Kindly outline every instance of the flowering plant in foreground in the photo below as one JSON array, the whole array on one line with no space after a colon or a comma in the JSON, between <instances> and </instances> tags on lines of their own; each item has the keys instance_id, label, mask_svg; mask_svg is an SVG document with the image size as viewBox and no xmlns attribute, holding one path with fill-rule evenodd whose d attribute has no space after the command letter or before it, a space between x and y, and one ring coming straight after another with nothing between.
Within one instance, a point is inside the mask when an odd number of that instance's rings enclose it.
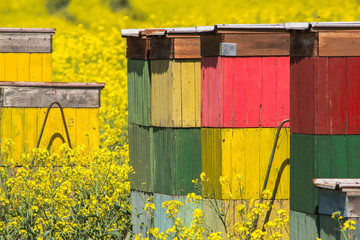
<instances>
[{"instance_id":1,"label":"flowering plant in foreground","mask_svg":"<svg viewBox=\"0 0 360 240\"><path fill-rule=\"evenodd\" d=\"M132 171L128 163L127 152L118 148L111 151L106 148L95 150L89 153L85 146L79 146L74 149L68 148L66 144L60 146L60 154L50 154L46 149L34 149L23 154L20 160L13 159L11 153L12 141L6 140L1 149L0 190L0 239L119 239L129 227L129 220L128 216L130 211L128 173Z\"/></svg>"},{"instance_id":2,"label":"flowering plant in foreground","mask_svg":"<svg viewBox=\"0 0 360 240\"><path fill-rule=\"evenodd\" d=\"M161 233L157 227L150 227L149 232L155 239L204 239L202 238L212 239L282 239L284 231L287 231L289 218L285 210L279 209L276 213L277 216L263 224L253 224L262 221L264 216L272 207L269 200L262 202L254 199L248 200L239 200L240 204L236 204L236 211L231 212L230 209L234 203L234 199L224 200L217 200L213 198L214 194L214 190L210 180L204 172L200 176L201 182L197 179L193 181L197 187L201 187L202 193L202 197L193 193L189 193L185 204L179 201L167 201L162 204L162 208L166 208L166 213L173 226ZM184 223L184 217L180 213L182 208L193 208L193 220L187 227ZM207 217L216 218L222 223L222 232L208 225ZM154 218L155 206L150 198L146 204L144 210ZM208 204L216 214L212 216L207 216L200 208ZM220 177L219 181L222 186L230 186L226 177ZM243 191L243 186L241 185L242 177L238 174L239 191ZM270 199L271 195L268 191L264 191L263 195L264 199ZM233 190L229 188L228 197L236 195ZM135 239L147 239L137 235Z\"/></svg>"}]
</instances>

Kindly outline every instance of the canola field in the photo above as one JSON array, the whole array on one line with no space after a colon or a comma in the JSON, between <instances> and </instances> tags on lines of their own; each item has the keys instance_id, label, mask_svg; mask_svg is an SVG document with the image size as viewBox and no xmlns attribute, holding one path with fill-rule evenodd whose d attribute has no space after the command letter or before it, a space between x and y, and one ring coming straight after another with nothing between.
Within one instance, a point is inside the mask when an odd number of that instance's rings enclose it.
<instances>
[{"instance_id":1,"label":"canola field","mask_svg":"<svg viewBox=\"0 0 360 240\"><path fill-rule=\"evenodd\" d=\"M57 28L53 44L54 51L52 60L53 82L102 82L107 85L101 94L100 123L101 145L104 149L95 151L93 156L86 156L81 148L72 151L64 147L58 157L38 150L23 158L22 164L32 166L34 159L44 168L19 170L15 173L2 170L0 176L5 182L1 184L0 203L19 214L5 214L6 218L0 221L0 239L23 238L36 239L59 239L87 238L100 239L115 237L123 233L129 227L130 206L128 201L130 189L128 174L132 171L128 161L127 122L127 90L126 41L121 36L121 29L140 28L187 27L236 23L265 23L335 21L360 21L360 2L347 0L292 1L246 0L229 1L213 0L183 1L129 0L2 0L0 4L0 27L10 27ZM1 149L3 163L7 161L8 166L12 166L13 161L7 154L13 143L9 139ZM49 186L57 192L57 202L53 205L53 198L46 190ZM46 168L50 165L61 162L64 170L56 169L55 172ZM81 191L75 196L69 196L69 190L77 186ZM113 173L105 179L98 176L110 169ZM11 199L25 199L24 204L14 204ZM105 190L112 193L100 199L100 192ZM89 176L89 182L80 184L84 175ZM35 190L39 192L38 196L26 194ZM110 209L114 209L114 215L106 216ZM93 191L95 197L85 198ZM49 212L41 212L41 208L47 208ZM94 232L87 232L91 225ZM73 168L74 164L80 168ZM52 182L54 176L57 180Z\"/></svg>"}]
</instances>

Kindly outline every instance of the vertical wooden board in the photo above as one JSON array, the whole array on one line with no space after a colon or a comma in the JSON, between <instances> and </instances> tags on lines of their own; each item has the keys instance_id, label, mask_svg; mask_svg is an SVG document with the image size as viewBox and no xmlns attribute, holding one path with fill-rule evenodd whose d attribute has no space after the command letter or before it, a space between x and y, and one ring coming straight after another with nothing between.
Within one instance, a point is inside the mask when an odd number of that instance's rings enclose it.
<instances>
[{"instance_id":1,"label":"vertical wooden board","mask_svg":"<svg viewBox=\"0 0 360 240\"><path fill-rule=\"evenodd\" d=\"M266 189L270 190L272 194L275 199L289 199L289 189L290 181L289 172L290 144L289 146L290 134L288 128L283 128L280 132L273 160L269 177ZM262 189L266 175L274 142L277 130L276 128L261 128L260 131L260 183L260 189Z\"/></svg>"},{"instance_id":2,"label":"vertical wooden board","mask_svg":"<svg viewBox=\"0 0 360 240\"><path fill-rule=\"evenodd\" d=\"M248 107L247 105L248 113L248 127L259 127L261 123L260 124L260 120L261 94L261 90L262 78L263 64L262 62L263 58L259 57L252 58L248 58L248 86L247 90L248 94Z\"/></svg>"},{"instance_id":3,"label":"vertical wooden board","mask_svg":"<svg viewBox=\"0 0 360 240\"><path fill-rule=\"evenodd\" d=\"M160 80L159 67L158 60L152 60L150 61L151 75L151 97L152 101L151 105L152 113L152 121L151 121L154 126L159 126L160 124L160 112L161 112L160 108L161 104L160 99L160 88L159 90L160 84Z\"/></svg>"},{"instance_id":4,"label":"vertical wooden board","mask_svg":"<svg viewBox=\"0 0 360 240\"><path fill-rule=\"evenodd\" d=\"M232 102L232 114L231 118L232 118L231 126L236 127L248 127L248 120L247 116L248 108L248 100L247 93L248 83L247 78L248 80L247 62L247 58L235 57L237 58L233 58L233 62L234 67L232 71L234 72L234 77L233 81L234 88ZM226 122L224 127L231 127Z\"/></svg>"},{"instance_id":5,"label":"vertical wooden board","mask_svg":"<svg viewBox=\"0 0 360 240\"><path fill-rule=\"evenodd\" d=\"M28 53L18 53L18 77L19 81L26 82L30 81L30 76L29 72L30 64L30 54Z\"/></svg>"},{"instance_id":6,"label":"vertical wooden board","mask_svg":"<svg viewBox=\"0 0 360 240\"><path fill-rule=\"evenodd\" d=\"M317 58L313 57L309 57L301 58L297 57L291 59L290 82L291 87L290 102L291 109L290 110L291 128L291 132L293 133L314 134L315 130L315 87L317 68Z\"/></svg>"},{"instance_id":7,"label":"vertical wooden board","mask_svg":"<svg viewBox=\"0 0 360 240\"><path fill-rule=\"evenodd\" d=\"M202 210L201 202L194 204L191 200L188 204L187 200L187 196L185 195L181 195L179 196L173 196L173 200L178 201L179 201L184 204L183 205L180 209L179 214L183 220L185 226L188 228L191 226L191 222L194 220L194 214L193 214L195 209L199 209Z\"/></svg>"},{"instance_id":8,"label":"vertical wooden board","mask_svg":"<svg viewBox=\"0 0 360 240\"><path fill-rule=\"evenodd\" d=\"M261 93L260 118L260 127L275 127L276 123L277 109L276 110L277 88L277 71L276 67L277 61L276 57L263 57L262 60L262 72Z\"/></svg>"},{"instance_id":9,"label":"vertical wooden board","mask_svg":"<svg viewBox=\"0 0 360 240\"><path fill-rule=\"evenodd\" d=\"M202 201L202 205L201 205L204 216L205 230L204 234L206 236L214 232L224 232L224 227L222 222L215 210L216 209L222 208L222 200L212 199L203 199Z\"/></svg>"},{"instance_id":10,"label":"vertical wooden board","mask_svg":"<svg viewBox=\"0 0 360 240\"><path fill-rule=\"evenodd\" d=\"M233 96L236 92L234 84L234 65L233 67L234 58L227 57L223 57L222 60L222 67L223 73L222 71L223 87L223 94L222 92L223 98L222 106L223 112L223 121L222 119L223 125L221 126L230 127L233 125L232 119L233 113L233 108L235 107L233 101Z\"/></svg>"},{"instance_id":11,"label":"vertical wooden board","mask_svg":"<svg viewBox=\"0 0 360 240\"><path fill-rule=\"evenodd\" d=\"M52 82L52 54L50 53L42 53L43 62L42 71L42 81L45 82Z\"/></svg>"},{"instance_id":12,"label":"vertical wooden board","mask_svg":"<svg viewBox=\"0 0 360 240\"><path fill-rule=\"evenodd\" d=\"M15 81L13 82L19 81L18 78L18 58L17 53L6 53L4 57L5 59L5 81Z\"/></svg>"},{"instance_id":13,"label":"vertical wooden board","mask_svg":"<svg viewBox=\"0 0 360 240\"><path fill-rule=\"evenodd\" d=\"M182 102L184 99L182 96L183 91L182 90L183 83L181 82L186 79L184 75L184 79L182 75L184 73L182 70L183 65L181 60L168 60L171 67L168 73L168 79L164 79L164 81L169 81L169 92L170 94L168 98L164 99L164 101L170 101L171 104L169 109L170 113L170 125L165 125L171 127L182 127L183 117L183 107Z\"/></svg>"},{"instance_id":14,"label":"vertical wooden board","mask_svg":"<svg viewBox=\"0 0 360 240\"><path fill-rule=\"evenodd\" d=\"M89 128L87 132L90 134L89 139L90 146L92 150L99 148L100 138L99 119L99 110L96 108L89 108L91 109L87 109L89 114ZM69 114L68 112L66 120L71 118L69 117L74 114L70 113L76 111L76 109L73 111L69 111Z\"/></svg>"},{"instance_id":15,"label":"vertical wooden board","mask_svg":"<svg viewBox=\"0 0 360 240\"><path fill-rule=\"evenodd\" d=\"M163 232L166 233L166 231L174 225L174 223L170 217L169 219L166 213L166 208L162 208L162 203L173 200L173 196L169 195L154 193L154 201L155 207L154 222L154 226L158 228L159 228L159 232Z\"/></svg>"},{"instance_id":16,"label":"vertical wooden board","mask_svg":"<svg viewBox=\"0 0 360 240\"><path fill-rule=\"evenodd\" d=\"M12 130L13 126L12 113L13 108L1 108L1 123L0 128L1 126L1 142L2 144L5 139L9 139L13 140Z\"/></svg>"},{"instance_id":17,"label":"vertical wooden board","mask_svg":"<svg viewBox=\"0 0 360 240\"><path fill-rule=\"evenodd\" d=\"M144 209L145 204L147 203L147 199L153 196L153 193L149 193L133 190L131 192L131 216L132 230L136 236L137 235L141 234L143 238L147 237L150 237L151 234L147 234L150 228L154 226L154 220Z\"/></svg>"},{"instance_id":18,"label":"vertical wooden board","mask_svg":"<svg viewBox=\"0 0 360 240\"><path fill-rule=\"evenodd\" d=\"M202 85L201 96L201 119L203 127L222 127L223 111L223 103L222 95L223 91L222 66L222 57L204 57L201 61L201 73L202 71L201 80Z\"/></svg>"},{"instance_id":19,"label":"vertical wooden board","mask_svg":"<svg viewBox=\"0 0 360 240\"><path fill-rule=\"evenodd\" d=\"M318 194L313 184L312 180L316 177L315 146L316 142L316 138L314 135L296 134L290 134L290 157L291 161L290 168L290 209L292 210L304 212L313 213L317 211L318 201Z\"/></svg>"},{"instance_id":20,"label":"vertical wooden board","mask_svg":"<svg viewBox=\"0 0 360 240\"><path fill-rule=\"evenodd\" d=\"M195 72L195 65L194 61L190 60L175 60L175 63L179 61L181 72L181 115L182 120L181 125L183 127L195 127L196 123L195 124L196 116L196 94L195 83L196 79ZM173 98L176 98L175 94Z\"/></svg>"},{"instance_id":21,"label":"vertical wooden board","mask_svg":"<svg viewBox=\"0 0 360 240\"><path fill-rule=\"evenodd\" d=\"M87 138L85 135L86 132L89 132L90 126L90 122L89 120L91 116L89 110L90 109L82 108L78 108L80 109L76 109L76 133L75 138L78 145L80 144L84 144L87 145ZM61 124L62 128L58 130L61 131L65 132L64 131L64 127L61 121ZM62 120L59 118L53 119L57 121L57 122Z\"/></svg>"},{"instance_id":22,"label":"vertical wooden board","mask_svg":"<svg viewBox=\"0 0 360 240\"><path fill-rule=\"evenodd\" d=\"M0 81L5 81L5 55L7 54L3 53L0 53Z\"/></svg>"},{"instance_id":23,"label":"vertical wooden board","mask_svg":"<svg viewBox=\"0 0 360 240\"><path fill-rule=\"evenodd\" d=\"M23 108L14 108L12 111L12 138L14 142L14 158L16 162L19 162L21 154L22 153L24 152L24 141L25 121L25 109Z\"/></svg>"},{"instance_id":24,"label":"vertical wooden board","mask_svg":"<svg viewBox=\"0 0 360 240\"><path fill-rule=\"evenodd\" d=\"M33 82L40 82L42 81L43 71L43 58L41 53L30 53L30 81Z\"/></svg>"},{"instance_id":25,"label":"vertical wooden board","mask_svg":"<svg viewBox=\"0 0 360 240\"><path fill-rule=\"evenodd\" d=\"M200 129L175 129L175 138L174 165L174 170L175 177L174 187L177 189L173 189L174 194L179 195L185 195L192 192L195 192L195 187L191 180L198 178L201 173L201 134ZM196 193L199 194L199 192Z\"/></svg>"},{"instance_id":26,"label":"vertical wooden board","mask_svg":"<svg viewBox=\"0 0 360 240\"><path fill-rule=\"evenodd\" d=\"M290 211L289 217L290 229L290 239L293 240L315 239L320 236L319 221L319 216L315 214L310 214L294 211Z\"/></svg>"},{"instance_id":27,"label":"vertical wooden board","mask_svg":"<svg viewBox=\"0 0 360 240\"><path fill-rule=\"evenodd\" d=\"M221 198L221 186L219 182L219 177L222 173L222 156L221 129L215 128L201 128L201 171L205 173L209 179L211 185L212 183L214 194L210 188L206 188L204 193L203 191L203 196L208 196L212 198L217 198L217 199Z\"/></svg>"},{"instance_id":28,"label":"vertical wooden board","mask_svg":"<svg viewBox=\"0 0 360 240\"><path fill-rule=\"evenodd\" d=\"M346 62L346 57L338 57L336 58L329 58L329 63L328 67L329 75L328 73L329 79L329 86L331 86L330 91L329 90L331 100L330 105L330 134L345 134L347 129L347 95L346 97L347 92L346 73L347 69Z\"/></svg>"},{"instance_id":29,"label":"vertical wooden board","mask_svg":"<svg viewBox=\"0 0 360 240\"><path fill-rule=\"evenodd\" d=\"M195 98L195 127L201 127L201 61L199 60L195 60L194 63L194 72L195 76L194 80Z\"/></svg>"},{"instance_id":30,"label":"vertical wooden board","mask_svg":"<svg viewBox=\"0 0 360 240\"><path fill-rule=\"evenodd\" d=\"M316 139L316 150L315 154L316 154L317 173L317 177L325 178L329 178L333 177L332 174L332 160L331 162L332 156L332 150L331 137L327 135L318 135L314 136Z\"/></svg>"},{"instance_id":31,"label":"vertical wooden board","mask_svg":"<svg viewBox=\"0 0 360 240\"><path fill-rule=\"evenodd\" d=\"M174 194L174 173L175 169L174 162L175 161L174 156L174 144L175 134L173 129L167 128L154 128L154 152L155 168L154 177L155 175L154 189L156 193L165 194ZM163 180L166 179L166 181Z\"/></svg>"},{"instance_id":32,"label":"vertical wooden board","mask_svg":"<svg viewBox=\"0 0 360 240\"><path fill-rule=\"evenodd\" d=\"M352 166L348 166L347 140L347 136L345 135L337 135L333 136L330 136L331 140L331 144L330 148L331 154L331 163L326 165L330 165L331 171L331 178L347 178L347 168ZM321 138L324 136L318 136Z\"/></svg>"},{"instance_id":33,"label":"vertical wooden board","mask_svg":"<svg viewBox=\"0 0 360 240\"><path fill-rule=\"evenodd\" d=\"M360 76L359 72L360 66L360 57L348 57L347 60L347 112L347 117L348 121L347 132L349 134L360 134L360 96L359 91L360 93Z\"/></svg>"},{"instance_id":34,"label":"vertical wooden board","mask_svg":"<svg viewBox=\"0 0 360 240\"><path fill-rule=\"evenodd\" d=\"M360 166L360 135L348 135L347 138L348 139L347 144L347 153L348 157L347 162L348 165L347 170L347 177L350 178L355 178L359 177L359 172L358 170Z\"/></svg>"},{"instance_id":35,"label":"vertical wooden board","mask_svg":"<svg viewBox=\"0 0 360 240\"><path fill-rule=\"evenodd\" d=\"M275 125L276 128L284 119L290 119L290 57L277 57L276 66L277 76L277 80L276 85L277 83L276 107L275 105L276 111L276 117L277 121ZM289 127L290 125L289 123L285 123L283 127Z\"/></svg>"},{"instance_id":36,"label":"vertical wooden board","mask_svg":"<svg viewBox=\"0 0 360 240\"><path fill-rule=\"evenodd\" d=\"M331 97L330 90L331 86L329 82L329 73L328 69L329 69L328 63L329 58L318 58L318 69L317 86L316 90L317 98L317 110L316 108L317 113L315 130L315 134L330 134L330 105Z\"/></svg>"},{"instance_id":37,"label":"vertical wooden board","mask_svg":"<svg viewBox=\"0 0 360 240\"><path fill-rule=\"evenodd\" d=\"M141 78L143 87L142 85L143 94L141 100L142 98L143 104L143 120L142 124L146 126L151 126L151 114L152 116L151 107L152 102L151 95L151 84L149 64L147 60L143 62L144 65L142 73L142 78Z\"/></svg>"},{"instance_id":38,"label":"vertical wooden board","mask_svg":"<svg viewBox=\"0 0 360 240\"><path fill-rule=\"evenodd\" d=\"M40 132L41 129L38 129L38 121L40 120L38 114L38 109L36 108L26 108L24 112L25 116L25 123L24 121L25 127L24 131L25 141L25 150L28 151L36 147Z\"/></svg>"},{"instance_id":39,"label":"vertical wooden board","mask_svg":"<svg viewBox=\"0 0 360 240\"><path fill-rule=\"evenodd\" d=\"M222 152L221 159L222 169L221 176L227 176L231 186L226 185L222 186L222 199L229 199L230 189L235 199L249 199L249 195L246 190L253 187L258 189L258 179L254 178L251 185L247 185L247 179L253 174L256 176L256 172L254 173L249 172L255 169L246 169L248 158L253 157L246 155L246 129L221 129L221 148ZM241 181L237 180L237 174L240 174L245 180ZM249 160L254 162L254 159ZM217 179L219 179L219 175ZM255 165L256 168L256 162Z\"/></svg>"},{"instance_id":40,"label":"vertical wooden board","mask_svg":"<svg viewBox=\"0 0 360 240\"><path fill-rule=\"evenodd\" d=\"M46 126L44 130L44 134L47 138L42 139L43 144L45 144L44 148L45 147L50 149L50 152L58 152L60 145L64 143L68 143L67 137L65 131L60 109L55 108L50 111ZM81 121L82 124L78 126L79 131L76 136L76 140L79 140L77 144L84 144L86 147L85 133L88 128L83 128L83 125L88 125L88 119L87 112L82 111L81 118L78 114L77 119Z\"/></svg>"},{"instance_id":41,"label":"vertical wooden board","mask_svg":"<svg viewBox=\"0 0 360 240\"><path fill-rule=\"evenodd\" d=\"M135 98L135 72L134 72L136 68L135 65L135 61L131 59L127 59L127 74L128 94L128 123L135 124L136 124L135 107L135 102L134 104Z\"/></svg>"}]
</instances>

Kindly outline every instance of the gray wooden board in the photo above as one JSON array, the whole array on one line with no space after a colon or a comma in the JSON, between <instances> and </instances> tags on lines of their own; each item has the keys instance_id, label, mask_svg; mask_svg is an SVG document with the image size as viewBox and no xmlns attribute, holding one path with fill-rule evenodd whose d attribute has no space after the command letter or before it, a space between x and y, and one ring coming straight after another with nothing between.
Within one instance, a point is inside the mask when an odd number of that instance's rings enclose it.
<instances>
[{"instance_id":1,"label":"gray wooden board","mask_svg":"<svg viewBox=\"0 0 360 240\"><path fill-rule=\"evenodd\" d=\"M7 53L52 53L52 37L53 33L0 33L0 52Z\"/></svg>"},{"instance_id":2,"label":"gray wooden board","mask_svg":"<svg viewBox=\"0 0 360 240\"><path fill-rule=\"evenodd\" d=\"M152 216L147 213L144 209L146 203L148 198L153 196L153 194L134 190L133 190L131 192L131 218L132 228L134 236L141 234L143 238L150 237L150 235L146 233L149 229L149 228L153 227L153 220Z\"/></svg>"},{"instance_id":3,"label":"gray wooden board","mask_svg":"<svg viewBox=\"0 0 360 240\"><path fill-rule=\"evenodd\" d=\"M37 108L48 107L52 102L56 101L60 103L64 108L96 108L100 107L100 89L68 89L33 87L10 87L4 86L0 88L0 107L25 108Z\"/></svg>"}]
</instances>

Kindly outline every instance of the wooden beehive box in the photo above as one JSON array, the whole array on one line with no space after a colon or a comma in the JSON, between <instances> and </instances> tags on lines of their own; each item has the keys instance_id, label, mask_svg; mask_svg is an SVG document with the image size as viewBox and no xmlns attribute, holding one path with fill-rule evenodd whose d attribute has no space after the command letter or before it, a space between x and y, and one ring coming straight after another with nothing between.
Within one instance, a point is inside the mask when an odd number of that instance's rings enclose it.
<instances>
[{"instance_id":1,"label":"wooden beehive box","mask_svg":"<svg viewBox=\"0 0 360 240\"><path fill-rule=\"evenodd\" d=\"M319 178L313 180L314 185L319 189L319 213L322 214L332 215L335 212L340 211L342 217L360 217L360 179L356 178L354 179L346 179L324 178Z\"/></svg>"},{"instance_id":2,"label":"wooden beehive box","mask_svg":"<svg viewBox=\"0 0 360 240\"><path fill-rule=\"evenodd\" d=\"M43 82L52 82L52 67L51 63L52 59L52 38L55 33L55 29L35 28L0 28L0 81Z\"/></svg>"},{"instance_id":3,"label":"wooden beehive box","mask_svg":"<svg viewBox=\"0 0 360 240\"><path fill-rule=\"evenodd\" d=\"M66 123L71 141L72 146L83 144L88 145L88 141L84 135L87 131L90 135L89 140L91 149L99 148L99 127L98 110L100 106L100 91L106 84L94 83L51 83L29 82L0 82L0 139L1 143L5 139L11 139L15 142L14 149L14 157L19 158L22 153L36 147L48 107L55 101L59 103L63 107ZM50 111L39 147L48 149L51 151L56 150L58 146L64 142L68 143L61 112L56 104Z\"/></svg>"}]
</instances>

